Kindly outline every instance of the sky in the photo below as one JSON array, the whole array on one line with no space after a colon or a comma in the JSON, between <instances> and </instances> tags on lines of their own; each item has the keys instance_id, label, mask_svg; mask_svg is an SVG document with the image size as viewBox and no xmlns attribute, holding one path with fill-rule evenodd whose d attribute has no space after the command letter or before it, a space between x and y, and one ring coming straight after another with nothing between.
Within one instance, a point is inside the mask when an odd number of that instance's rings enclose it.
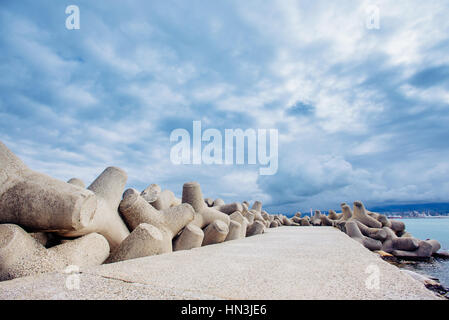
<instances>
[{"instance_id":1,"label":"sky","mask_svg":"<svg viewBox=\"0 0 449 320\"><path fill-rule=\"evenodd\" d=\"M128 186L142 190L149 184L156 183L181 197L183 182L199 181L205 197L222 198L227 202L261 200L271 213L316 209L338 209L341 202L364 201L367 206L381 204L449 201L449 18L448 0L334 1L255 0L127 1L32 1L1 0L0 8L0 139L31 168L65 181L73 177L81 178L88 185L108 166L118 166L128 173ZM201 121L203 129L278 129L278 169L275 175L259 175L258 165L175 165L170 160L170 133L182 127L191 133L193 121ZM80 30L67 30L65 8L76 4L80 11ZM379 10L379 28L367 27L372 6Z\"/></svg>"}]
</instances>

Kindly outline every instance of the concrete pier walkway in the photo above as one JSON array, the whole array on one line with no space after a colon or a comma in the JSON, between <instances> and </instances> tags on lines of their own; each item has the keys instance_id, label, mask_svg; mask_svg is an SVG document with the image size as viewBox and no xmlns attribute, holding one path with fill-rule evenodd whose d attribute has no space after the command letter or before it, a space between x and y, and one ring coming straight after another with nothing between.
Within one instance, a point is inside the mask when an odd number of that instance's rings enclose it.
<instances>
[{"instance_id":1,"label":"concrete pier walkway","mask_svg":"<svg viewBox=\"0 0 449 320\"><path fill-rule=\"evenodd\" d=\"M330 227L282 227L268 230L265 234L243 239L186 251L182 251L164 255L148 257L82 270L81 274L69 275L63 272L47 274L0 282L0 299L438 299L435 295L426 289L423 285L384 261L338 230ZM79 290L76 284L79 279ZM377 274L379 280L376 286Z\"/></svg>"}]
</instances>

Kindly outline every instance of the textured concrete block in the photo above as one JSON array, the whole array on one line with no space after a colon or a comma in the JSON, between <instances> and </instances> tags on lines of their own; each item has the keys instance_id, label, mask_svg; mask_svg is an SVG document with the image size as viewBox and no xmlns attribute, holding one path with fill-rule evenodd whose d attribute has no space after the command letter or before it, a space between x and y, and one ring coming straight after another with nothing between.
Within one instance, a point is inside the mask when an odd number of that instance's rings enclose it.
<instances>
[{"instance_id":1,"label":"textured concrete block","mask_svg":"<svg viewBox=\"0 0 449 320\"><path fill-rule=\"evenodd\" d=\"M206 228L208 226L218 220L223 222L226 226L227 233L229 231L230 217L226 214L213 208L207 207L202 194L200 185L196 182L188 182L183 185L182 202L190 204L195 210L195 215L194 219L192 223L202 229ZM213 241L213 238L206 237L206 231L203 242L204 243L209 243L209 241ZM217 226L215 222L215 229L217 230ZM226 236L223 238L223 241ZM220 239L219 237L216 239ZM214 203L215 206L215 200Z\"/></svg>"},{"instance_id":2,"label":"textured concrete block","mask_svg":"<svg viewBox=\"0 0 449 320\"><path fill-rule=\"evenodd\" d=\"M11 224L2 224L0 227L0 281L42 273L60 271L71 265L82 267L97 265L103 263L109 254L109 245L106 239L102 236L98 234L91 234L81 238L72 241L68 241L63 244L47 249L19 226Z\"/></svg>"},{"instance_id":3,"label":"textured concrete block","mask_svg":"<svg viewBox=\"0 0 449 320\"><path fill-rule=\"evenodd\" d=\"M404 222L396 220L394 220L390 219L391 227L392 230L397 234L404 231L405 230L405 226Z\"/></svg>"},{"instance_id":4,"label":"textured concrete block","mask_svg":"<svg viewBox=\"0 0 449 320\"><path fill-rule=\"evenodd\" d=\"M129 234L129 230L122 219L118 211L119 206L127 179L127 174L119 168L115 167L107 167L88 188L96 195L97 201L97 208L92 220L88 223L86 227L74 231L64 232L59 232L60 235L67 237L74 237L86 235L92 233L98 233L104 236L108 241L111 249L115 249Z\"/></svg>"},{"instance_id":5,"label":"textured concrete block","mask_svg":"<svg viewBox=\"0 0 449 320\"><path fill-rule=\"evenodd\" d=\"M47 249L64 260L70 265L75 265L79 267L87 267L101 265L108 257L110 253L110 247L106 238L98 233L92 233L70 241L66 241L62 244Z\"/></svg>"},{"instance_id":6,"label":"textured concrete block","mask_svg":"<svg viewBox=\"0 0 449 320\"><path fill-rule=\"evenodd\" d=\"M362 202L360 201L355 201L354 204L354 209L352 219L358 220L359 221L363 224L369 227L376 228L382 228L382 223L378 221L374 218L368 215L364 206Z\"/></svg>"},{"instance_id":7,"label":"textured concrete block","mask_svg":"<svg viewBox=\"0 0 449 320\"><path fill-rule=\"evenodd\" d=\"M8 223L21 225L28 230L39 231L78 230L88 225L95 213L97 204L95 195L90 191L31 170L0 141L0 223Z\"/></svg>"},{"instance_id":8,"label":"textured concrete block","mask_svg":"<svg viewBox=\"0 0 449 320\"><path fill-rule=\"evenodd\" d=\"M332 220L338 220L339 218L335 211L331 209L330 211L329 209L329 213L328 218Z\"/></svg>"},{"instance_id":9,"label":"textured concrete block","mask_svg":"<svg viewBox=\"0 0 449 320\"><path fill-rule=\"evenodd\" d=\"M171 248L173 238L187 225L193 221L195 212L190 204L182 204L178 206L166 208L165 210L159 211L151 205L137 192L130 190L123 199L120 204L120 211L130 229L133 230L143 223L149 224L159 229L159 231L163 234L164 240Z\"/></svg>"},{"instance_id":10,"label":"textured concrete block","mask_svg":"<svg viewBox=\"0 0 449 320\"><path fill-rule=\"evenodd\" d=\"M237 211L230 215L230 219L235 221L239 223L241 225L240 234L240 238L245 238L246 236L246 231L249 224L249 222L246 217L245 217L239 212Z\"/></svg>"},{"instance_id":11,"label":"textured concrete block","mask_svg":"<svg viewBox=\"0 0 449 320\"><path fill-rule=\"evenodd\" d=\"M159 197L159 196L162 191L159 185L155 184L150 184L146 189L141 192L141 195L147 202L152 203L156 201Z\"/></svg>"},{"instance_id":12,"label":"textured concrete block","mask_svg":"<svg viewBox=\"0 0 449 320\"><path fill-rule=\"evenodd\" d=\"M234 203L226 204L218 206L214 206L213 208L219 211L229 215L237 211L242 212L243 210L243 208L241 204L236 202Z\"/></svg>"},{"instance_id":13,"label":"textured concrete block","mask_svg":"<svg viewBox=\"0 0 449 320\"><path fill-rule=\"evenodd\" d=\"M405 251L415 251L419 246L419 240L414 238L405 237L403 238L399 238L392 229L387 227L383 227L383 230L387 233L387 237L382 246L382 250L388 253L392 253L396 250Z\"/></svg>"},{"instance_id":14,"label":"textured concrete block","mask_svg":"<svg viewBox=\"0 0 449 320\"><path fill-rule=\"evenodd\" d=\"M132 233L122 242L118 248L116 248L106 262L110 263L143 257L172 252L171 241L167 242L160 230L154 226L146 223L142 223L134 229Z\"/></svg>"},{"instance_id":15,"label":"textured concrete block","mask_svg":"<svg viewBox=\"0 0 449 320\"><path fill-rule=\"evenodd\" d=\"M256 220L249 226L248 227L247 231L246 236L249 237L260 234L264 233L265 229L265 225L261 222L262 221Z\"/></svg>"},{"instance_id":16,"label":"textured concrete block","mask_svg":"<svg viewBox=\"0 0 449 320\"><path fill-rule=\"evenodd\" d=\"M354 221L348 221L345 226L346 228L346 234L352 238L353 239L360 243L366 248L372 251L381 250L382 246L382 242L365 236L361 233L361 232L356 222Z\"/></svg>"},{"instance_id":17,"label":"textured concrete block","mask_svg":"<svg viewBox=\"0 0 449 320\"><path fill-rule=\"evenodd\" d=\"M86 187L84 183L81 179L76 178L72 178L68 180L67 183L77 186L83 189L87 188Z\"/></svg>"},{"instance_id":18,"label":"textured concrete block","mask_svg":"<svg viewBox=\"0 0 449 320\"><path fill-rule=\"evenodd\" d=\"M329 217L323 214L322 213L320 217L321 223L321 225L324 226L334 226L334 224L333 220L329 219Z\"/></svg>"},{"instance_id":19,"label":"textured concrete block","mask_svg":"<svg viewBox=\"0 0 449 320\"><path fill-rule=\"evenodd\" d=\"M225 239L225 241L228 241L241 239L242 232L243 228L241 224L238 222L234 220L231 220L229 226L229 231Z\"/></svg>"},{"instance_id":20,"label":"textured concrete block","mask_svg":"<svg viewBox=\"0 0 449 320\"><path fill-rule=\"evenodd\" d=\"M211 223L203 230L204 232L204 237L202 245L203 246L220 243L224 241L226 237L229 232L229 228L227 224L220 220L216 220Z\"/></svg>"},{"instance_id":21,"label":"textured concrete block","mask_svg":"<svg viewBox=\"0 0 449 320\"><path fill-rule=\"evenodd\" d=\"M275 228L279 227L279 225L277 221L275 220L270 223L270 228Z\"/></svg>"},{"instance_id":22,"label":"textured concrete block","mask_svg":"<svg viewBox=\"0 0 449 320\"><path fill-rule=\"evenodd\" d=\"M218 198L214 200L213 205L214 207L221 206L225 205L225 203L223 199L219 198Z\"/></svg>"},{"instance_id":23,"label":"textured concrete block","mask_svg":"<svg viewBox=\"0 0 449 320\"><path fill-rule=\"evenodd\" d=\"M199 247L202 245L204 237L204 232L197 226L191 223L189 223L182 231L178 237L173 241L173 250L175 251L184 250L188 250Z\"/></svg>"},{"instance_id":24,"label":"textured concrete block","mask_svg":"<svg viewBox=\"0 0 449 320\"><path fill-rule=\"evenodd\" d=\"M384 241L387 239L387 234L385 230L381 228L372 228L368 227L359 221L358 220L354 220L357 224L360 230L363 235L377 240Z\"/></svg>"},{"instance_id":25,"label":"textured concrete block","mask_svg":"<svg viewBox=\"0 0 449 320\"><path fill-rule=\"evenodd\" d=\"M68 264L53 253L48 250L17 225L9 224L2 224L0 227L0 281L8 280L40 273L55 271L63 269Z\"/></svg>"},{"instance_id":26,"label":"textured concrete block","mask_svg":"<svg viewBox=\"0 0 449 320\"><path fill-rule=\"evenodd\" d=\"M311 219L310 223L314 226L321 226L322 223L321 218L321 214L320 210L316 210L313 217Z\"/></svg>"},{"instance_id":27,"label":"textured concrete block","mask_svg":"<svg viewBox=\"0 0 449 320\"><path fill-rule=\"evenodd\" d=\"M342 212L342 216L340 217L340 221L347 221L351 219L353 215L353 213L350 207L350 206L345 203L343 203L341 204Z\"/></svg>"},{"instance_id":28,"label":"textured concrete block","mask_svg":"<svg viewBox=\"0 0 449 320\"><path fill-rule=\"evenodd\" d=\"M164 210L179 204L179 202L172 191L168 190L164 190L159 193L159 194L157 199L153 202L151 202L151 205L158 210Z\"/></svg>"},{"instance_id":29,"label":"textured concrete block","mask_svg":"<svg viewBox=\"0 0 449 320\"><path fill-rule=\"evenodd\" d=\"M213 199L209 198L207 198L203 200L205 201L205 202L208 207L213 207L213 203L214 203Z\"/></svg>"},{"instance_id":30,"label":"textured concrete block","mask_svg":"<svg viewBox=\"0 0 449 320\"><path fill-rule=\"evenodd\" d=\"M433 248L432 249L432 244L425 241L420 240L418 244L418 249L414 250L415 251L395 250L391 253L397 257L401 259L412 260L426 260L430 258L431 257Z\"/></svg>"}]
</instances>

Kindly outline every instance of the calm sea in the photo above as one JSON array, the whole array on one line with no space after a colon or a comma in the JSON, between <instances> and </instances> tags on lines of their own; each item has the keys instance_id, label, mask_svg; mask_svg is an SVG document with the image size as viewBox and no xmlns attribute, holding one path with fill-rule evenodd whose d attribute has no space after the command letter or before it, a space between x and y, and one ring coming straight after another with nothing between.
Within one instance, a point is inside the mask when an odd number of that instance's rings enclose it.
<instances>
[{"instance_id":1,"label":"calm sea","mask_svg":"<svg viewBox=\"0 0 449 320\"><path fill-rule=\"evenodd\" d=\"M449 218L425 218L421 219L402 219L406 226L406 230L409 232L415 237L422 240L429 239L434 239L439 241L443 249L449 250ZM412 267L418 272L426 274L438 278L445 287L449 288L449 260L435 259L430 263L418 263Z\"/></svg>"}]
</instances>

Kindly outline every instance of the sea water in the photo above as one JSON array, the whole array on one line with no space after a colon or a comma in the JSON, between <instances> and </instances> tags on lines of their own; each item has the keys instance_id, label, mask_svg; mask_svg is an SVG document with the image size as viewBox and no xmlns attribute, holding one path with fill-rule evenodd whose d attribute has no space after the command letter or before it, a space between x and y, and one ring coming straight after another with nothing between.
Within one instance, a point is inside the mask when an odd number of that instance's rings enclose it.
<instances>
[{"instance_id":1,"label":"sea water","mask_svg":"<svg viewBox=\"0 0 449 320\"><path fill-rule=\"evenodd\" d=\"M442 249L449 250L449 218L420 218L418 219L402 219L406 227L406 231L410 232L414 237L423 240L430 239L434 239L440 242ZM438 278L443 286L449 289L449 260L445 260L436 258L429 262L420 262L413 265L411 269L419 273L421 273Z\"/></svg>"}]
</instances>

